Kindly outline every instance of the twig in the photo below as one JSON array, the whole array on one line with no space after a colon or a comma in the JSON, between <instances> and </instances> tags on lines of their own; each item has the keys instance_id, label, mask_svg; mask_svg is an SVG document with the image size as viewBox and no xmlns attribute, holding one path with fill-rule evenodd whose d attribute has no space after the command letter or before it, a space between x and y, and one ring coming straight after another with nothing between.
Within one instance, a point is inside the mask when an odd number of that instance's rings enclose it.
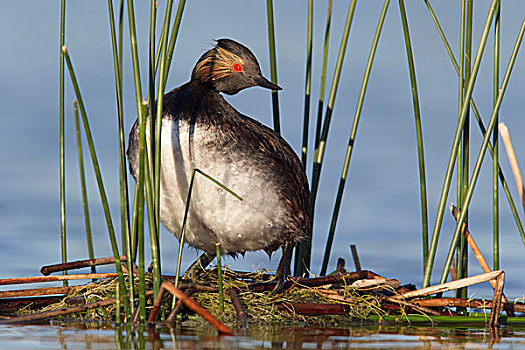
<instances>
[{"instance_id":1,"label":"twig","mask_svg":"<svg viewBox=\"0 0 525 350\"><path fill-rule=\"evenodd\" d=\"M180 283L178 287L179 289L184 290L189 289L193 289L200 292L218 292L219 289L216 287L209 286L201 284L195 283Z\"/></svg>"},{"instance_id":2,"label":"twig","mask_svg":"<svg viewBox=\"0 0 525 350\"><path fill-rule=\"evenodd\" d=\"M163 297L165 292L165 288L160 288L156 298L154 302L154 304L148 320L148 323L153 323L156 321L156 317L161 305Z\"/></svg>"},{"instance_id":3,"label":"twig","mask_svg":"<svg viewBox=\"0 0 525 350\"><path fill-rule=\"evenodd\" d=\"M186 306L203 318L216 328L220 333L228 335L233 335L233 331L232 331L222 323L214 316L201 306L194 300L186 295L183 291L176 287L170 282L163 282L161 285L160 290L166 289L168 291L183 302ZM155 319L157 314L152 311L152 315L150 315L150 319Z\"/></svg>"},{"instance_id":4,"label":"twig","mask_svg":"<svg viewBox=\"0 0 525 350\"><path fill-rule=\"evenodd\" d=\"M182 300L178 299L175 304L175 305L170 312L166 319L166 323L170 323L174 322L175 316L179 313L182 308L184 304L183 304ZM189 297L190 297L194 294L196 290L192 288L188 288L183 292ZM179 288L179 289L183 290L180 288Z\"/></svg>"},{"instance_id":5,"label":"twig","mask_svg":"<svg viewBox=\"0 0 525 350\"><path fill-rule=\"evenodd\" d=\"M246 328L247 326L247 316L240 302L239 296L234 288L230 288L232 289L229 289L228 293L233 305L236 312L239 325L240 328Z\"/></svg>"},{"instance_id":6,"label":"twig","mask_svg":"<svg viewBox=\"0 0 525 350\"><path fill-rule=\"evenodd\" d=\"M82 268L86 267L102 265L113 264L115 261L114 257L105 257L103 258L89 259L57 264L42 266L40 270L41 274L46 276L52 273L56 272ZM120 258L121 261L126 261L127 259L126 255L121 255Z\"/></svg>"}]
</instances>

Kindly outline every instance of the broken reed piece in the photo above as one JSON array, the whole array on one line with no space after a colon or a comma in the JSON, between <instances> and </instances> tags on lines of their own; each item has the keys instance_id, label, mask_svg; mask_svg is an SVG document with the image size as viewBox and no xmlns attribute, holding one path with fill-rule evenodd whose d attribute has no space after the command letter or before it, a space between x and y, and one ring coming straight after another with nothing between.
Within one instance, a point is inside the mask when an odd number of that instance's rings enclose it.
<instances>
[{"instance_id":1,"label":"broken reed piece","mask_svg":"<svg viewBox=\"0 0 525 350\"><path fill-rule=\"evenodd\" d=\"M362 279L382 277L371 271L363 270L362 271L333 275L315 278L301 278L297 277L289 279L284 285L283 288L288 288L295 284L308 287L316 287L324 285L344 282L349 283ZM272 290L276 282L274 280L269 282L255 283L248 286L249 290L253 292L260 292L268 290Z\"/></svg>"},{"instance_id":2,"label":"broken reed piece","mask_svg":"<svg viewBox=\"0 0 525 350\"><path fill-rule=\"evenodd\" d=\"M41 274L46 276L52 273L57 272L88 267L95 266L112 264L115 263L114 257L106 257L102 258L97 258L93 259L81 260L71 262L42 266L40 270ZM127 261L127 257L125 255L121 255L120 258L121 261Z\"/></svg>"},{"instance_id":3,"label":"broken reed piece","mask_svg":"<svg viewBox=\"0 0 525 350\"><path fill-rule=\"evenodd\" d=\"M278 306L281 311L287 311L291 313L309 316L330 315L349 315L350 309L349 305L345 304L316 303L303 303L287 302L283 302Z\"/></svg>"},{"instance_id":4,"label":"broken reed piece","mask_svg":"<svg viewBox=\"0 0 525 350\"><path fill-rule=\"evenodd\" d=\"M67 294L72 290L76 288L93 287L99 286L99 284L95 284L97 285L79 286L56 287L48 288L42 288L28 289L16 290L0 291L0 298L7 298L22 297L35 296L54 295L63 294L61 295Z\"/></svg>"},{"instance_id":5,"label":"broken reed piece","mask_svg":"<svg viewBox=\"0 0 525 350\"><path fill-rule=\"evenodd\" d=\"M62 316L78 312L82 312L91 309L108 306L116 303L116 298L108 298L110 299L103 300L96 302L90 303L86 303L81 305L55 310L41 312L32 314L28 314L7 319L0 320L0 324L6 324L21 323L37 321L43 320L47 320L53 317ZM153 295L153 291L147 291L145 296L149 296Z\"/></svg>"},{"instance_id":6,"label":"broken reed piece","mask_svg":"<svg viewBox=\"0 0 525 350\"><path fill-rule=\"evenodd\" d=\"M442 314L441 313L430 309L426 307L415 304L411 302L395 299L386 296L378 295L379 299L407 307L417 311L438 316ZM347 297L340 295L338 291L334 290L319 290L317 292L327 298L343 302L351 303L355 303L357 301L351 297ZM342 305L340 304L328 304L331 305ZM334 314L339 314L338 312Z\"/></svg>"},{"instance_id":7,"label":"broken reed piece","mask_svg":"<svg viewBox=\"0 0 525 350\"><path fill-rule=\"evenodd\" d=\"M159 292L155 301L154 305L157 305L152 311L149 318L150 322L154 322L150 320L155 320L162 300L162 296L165 289L177 298L182 300L183 304L193 311L203 318L216 328L221 334L230 335L234 334L232 330L231 330L221 322L214 316L201 306L194 300L186 295L183 291L176 287L170 282L165 281L161 285Z\"/></svg>"},{"instance_id":8,"label":"broken reed piece","mask_svg":"<svg viewBox=\"0 0 525 350\"><path fill-rule=\"evenodd\" d=\"M492 303L492 307L490 315L489 324L490 326L494 326L498 324L499 315L502 309L503 301L504 276L504 273L503 271L499 274L496 279L496 287L494 290L494 295Z\"/></svg>"},{"instance_id":9,"label":"broken reed piece","mask_svg":"<svg viewBox=\"0 0 525 350\"><path fill-rule=\"evenodd\" d=\"M236 312L239 325L240 328L246 328L247 326L247 316L240 302L240 299L237 292L234 288L232 288L228 290L228 294L235 310Z\"/></svg>"},{"instance_id":10,"label":"broken reed piece","mask_svg":"<svg viewBox=\"0 0 525 350\"><path fill-rule=\"evenodd\" d=\"M441 312L433 310L427 307L415 304L416 303L401 300L386 296L380 296L381 299L389 302L394 303L401 305L405 307L411 308L424 314L428 314L436 316L441 316L442 314Z\"/></svg>"},{"instance_id":11,"label":"broken reed piece","mask_svg":"<svg viewBox=\"0 0 525 350\"><path fill-rule=\"evenodd\" d=\"M505 273L501 270L497 270L492 272L491 272L473 276L453 281L424 288L412 291L407 292L402 294L393 296L393 298L398 299L408 299L425 296L433 294L441 293L452 290L488 281L497 278L499 275Z\"/></svg>"},{"instance_id":12,"label":"broken reed piece","mask_svg":"<svg viewBox=\"0 0 525 350\"><path fill-rule=\"evenodd\" d=\"M475 242L473 237L465 223L464 222L461 231L465 236L469 245L473 252L484 273L492 272L483 256L479 248ZM458 208L451 204L450 209L452 214L457 221L460 215ZM489 280L489 282L495 290L497 284L496 280ZM508 302L507 298L503 294L503 302ZM513 314L508 316L514 317Z\"/></svg>"},{"instance_id":13,"label":"broken reed piece","mask_svg":"<svg viewBox=\"0 0 525 350\"><path fill-rule=\"evenodd\" d=\"M494 291L493 305L491 311L489 323L492 326L496 325L498 321L498 317L502 307L502 299L504 280L504 271L500 270L498 270L491 272L482 274L453 281L413 291L408 292L391 297L394 299L407 299L439 293L441 293L452 290L496 279L496 287Z\"/></svg>"},{"instance_id":14,"label":"broken reed piece","mask_svg":"<svg viewBox=\"0 0 525 350\"><path fill-rule=\"evenodd\" d=\"M450 298L436 298L434 299L425 299L417 300L413 301L415 304L428 307L458 307L480 309L490 309L492 306L492 300L476 299ZM503 304L503 308L506 310L510 309L515 312L521 312L525 313L525 304L519 304L508 302Z\"/></svg>"},{"instance_id":15,"label":"broken reed piece","mask_svg":"<svg viewBox=\"0 0 525 350\"><path fill-rule=\"evenodd\" d=\"M351 243L350 247L356 271L361 271L361 266L358 255L356 245L352 244Z\"/></svg>"},{"instance_id":16,"label":"broken reed piece","mask_svg":"<svg viewBox=\"0 0 525 350\"><path fill-rule=\"evenodd\" d=\"M524 191L523 182L521 174L512 144L508 130L508 129L502 121L498 126L499 132L501 136L505 146L506 151L514 176L520 197L522 201L523 208L525 209Z\"/></svg>"},{"instance_id":17,"label":"broken reed piece","mask_svg":"<svg viewBox=\"0 0 525 350\"><path fill-rule=\"evenodd\" d=\"M41 320L46 320L58 316L62 316L76 312L80 312L95 308L107 306L115 303L116 299L114 298L108 299L92 303L86 303L86 304L63 309L47 311L33 314L29 314L21 316L9 318L10 319L0 320L0 324L5 324L20 323L36 321Z\"/></svg>"},{"instance_id":18,"label":"broken reed piece","mask_svg":"<svg viewBox=\"0 0 525 350\"><path fill-rule=\"evenodd\" d=\"M89 273L87 274L58 275L54 276L40 276L34 277L16 278L0 279L0 285L24 284L33 283L49 282L69 280L95 279L108 278L114 278L118 277L118 273Z\"/></svg>"},{"instance_id":19,"label":"broken reed piece","mask_svg":"<svg viewBox=\"0 0 525 350\"><path fill-rule=\"evenodd\" d=\"M366 279L358 280L349 285L350 288L358 290L365 290L384 289L392 291L400 287L400 283L399 280L393 279L377 278L372 279Z\"/></svg>"},{"instance_id":20,"label":"broken reed piece","mask_svg":"<svg viewBox=\"0 0 525 350\"><path fill-rule=\"evenodd\" d=\"M345 261L342 257L338 258L337 265L335 272L336 273L345 273L348 271L345 268Z\"/></svg>"}]
</instances>

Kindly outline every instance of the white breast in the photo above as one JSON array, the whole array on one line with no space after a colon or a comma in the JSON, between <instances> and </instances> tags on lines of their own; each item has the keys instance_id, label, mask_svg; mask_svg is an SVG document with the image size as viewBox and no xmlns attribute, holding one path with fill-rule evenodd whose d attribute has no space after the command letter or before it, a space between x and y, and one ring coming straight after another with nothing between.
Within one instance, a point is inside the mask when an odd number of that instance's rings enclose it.
<instances>
[{"instance_id":1,"label":"white breast","mask_svg":"<svg viewBox=\"0 0 525 350\"><path fill-rule=\"evenodd\" d=\"M216 149L210 152L209 143L210 137L216 137L210 131L197 126L191 129L187 123L164 118L162 126L161 193L160 211L161 221L175 236L179 238L191 176L194 169L199 169L223 184L242 198L242 202L200 174L196 174L188 219L185 241L191 245L211 253L215 251L215 242L220 243L223 253L231 253L263 249L274 244L282 232L284 224L284 208L277 195L277 190L259 169L247 166L242 157L232 162L230 156L223 151Z\"/></svg>"}]
</instances>

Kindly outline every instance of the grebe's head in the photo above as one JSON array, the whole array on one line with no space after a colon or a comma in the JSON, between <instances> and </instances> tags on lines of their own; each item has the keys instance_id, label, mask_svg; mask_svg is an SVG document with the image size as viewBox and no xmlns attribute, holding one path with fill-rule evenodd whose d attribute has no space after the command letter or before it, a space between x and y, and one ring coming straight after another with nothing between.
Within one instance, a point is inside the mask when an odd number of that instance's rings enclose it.
<instances>
[{"instance_id":1,"label":"grebe's head","mask_svg":"<svg viewBox=\"0 0 525 350\"><path fill-rule=\"evenodd\" d=\"M243 89L254 86L259 86L274 90L281 90L281 87L272 83L262 75L258 62L254 55L248 48L233 40L229 39L218 39L215 47L209 50L202 55L196 64L192 72L191 80L200 82L208 85L217 91L232 95L237 93Z\"/></svg>"}]
</instances>

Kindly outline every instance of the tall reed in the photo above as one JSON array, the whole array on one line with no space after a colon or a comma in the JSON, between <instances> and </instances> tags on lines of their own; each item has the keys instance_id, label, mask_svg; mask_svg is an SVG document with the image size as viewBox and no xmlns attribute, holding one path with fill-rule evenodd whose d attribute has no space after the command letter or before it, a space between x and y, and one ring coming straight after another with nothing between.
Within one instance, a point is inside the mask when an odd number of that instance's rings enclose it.
<instances>
[{"instance_id":1,"label":"tall reed","mask_svg":"<svg viewBox=\"0 0 525 350\"><path fill-rule=\"evenodd\" d=\"M61 236L61 253L62 263L66 263L67 261L66 227L66 209L65 204L66 200L65 185L65 99L65 89L64 84L65 80L64 53L62 49L65 44L65 27L66 5L66 0L61 0L61 6L59 44L60 59L59 76L59 120L60 138L59 142L60 152L59 168L60 206ZM68 282L64 280L63 285L68 287ZM63 271L63 275L67 275L67 271Z\"/></svg>"},{"instance_id":2,"label":"tall reed","mask_svg":"<svg viewBox=\"0 0 525 350\"><path fill-rule=\"evenodd\" d=\"M326 78L326 73L328 57L329 39L331 22L332 0L328 0L327 18L325 28L324 44L323 51L323 59L322 63L320 87L318 107L315 133L314 154L314 160L317 156L319 147L319 141L322 122L323 111L325 90ZM305 270L301 267L302 263L302 252L304 251L303 244L297 244L296 251L294 258L294 275L301 275ZM313 218L313 208L311 205L310 212L311 217ZM306 165L302 167L306 170Z\"/></svg>"},{"instance_id":3,"label":"tall reed","mask_svg":"<svg viewBox=\"0 0 525 350\"><path fill-rule=\"evenodd\" d=\"M64 57L69 71L72 84L75 92L83 122L85 134L87 139L89 149L97 183L108 230L111 246L113 253L121 291L124 296L125 309L128 310L127 299L127 295L123 273L121 265L120 256L119 252L113 224L110 213L108 201L103 182L102 176L97 157L87 115L82 98L73 66L65 46L63 47Z\"/></svg>"},{"instance_id":4,"label":"tall reed","mask_svg":"<svg viewBox=\"0 0 525 350\"><path fill-rule=\"evenodd\" d=\"M438 207L438 211L430 245L429 254L424 276L423 287L427 287L429 284L434 261L442 222L445 208L446 200L450 187L452 175L459 147L460 139L465 121L467 116L468 105L471 97L487 39L490 26L494 16L496 4L499 0L493 0L490 7L484 26L483 31L470 78L468 82L464 100L457 128L455 133L452 150L449 159L446 173Z\"/></svg>"},{"instance_id":5,"label":"tall reed","mask_svg":"<svg viewBox=\"0 0 525 350\"><path fill-rule=\"evenodd\" d=\"M323 160L332 113L341 72L349 36L350 29L356 5L356 0L352 0L350 4L344 28L333 78L324 120L322 131L320 137L318 149L313 166L313 173L311 183L310 208L311 221L313 226L314 211ZM295 268L295 275L303 275L310 269L311 251L311 242L304 242L297 245L296 255L298 256Z\"/></svg>"},{"instance_id":6,"label":"tall reed","mask_svg":"<svg viewBox=\"0 0 525 350\"><path fill-rule=\"evenodd\" d=\"M301 160L303 171L306 171L309 128L310 118L311 83L312 52L313 40L313 0L308 0L307 39L306 68L305 89L304 108L303 133L301 155Z\"/></svg>"},{"instance_id":7,"label":"tall reed","mask_svg":"<svg viewBox=\"0 0 525 350\"><path fill-rule=\"evenodd\" d=\"M499 257L499 188L498 184L499 170L499 147L498 136L499 136L497 128L494 128L493 135L493 203L492 201L493 209L493 270L500 270ZM499 3L496 9L494 31L494 51L493 74L493 106L495 106L498 93L499 82L500 34L500 21L501 3ZM496 125L499 125L499 114L495 113Z\"/></svg>"},{"instance_id":8,"label":"tall reed","mask_svg":"<svg viewBox=\"0 0 525 350\"><path fill-rule=\"evenodd\" d=\"M329 232L327 236L327 241L320 275L325 275L327 268L334 236L337 221L342 200L345 185L352 153L354 147L358 124L360 119L372 66L387 11L390 2L389 0L385 0L382 11L380 15L369 56L365 70L364 76L359 95L353 122L349 136L349 139L341 176L334 206Z\"/></svg>"},{"instance_id":9,"label":"tall reed","mask_svg":"<svg viewBox=\"0 0 525 350\"><path fill-rule=\"evenodd\" d=\"M117 41L117 34L114 16L113 0L108 0L108 10L112 48L115 80L117 110L118 132L119 175L121 227L122 247L122 251L126 253L127 259L127 268L130 274L128 282L130 301L130 307L129 311L133 313L134 303L133 264L132 247L130 225L128 183L127 178L125 146L124 118L122 80L122 51L122 15L119 16L119 41ZM120 11L123 11L123 0L121 0Z\"/></svg>"},{"instance_id":10,"label":"tall reed","mask_svg":"<svg viewBox=\"0 0 525 350\"><path fill-rule=\"evenodd\" d=\"M267 21L268 31L269 53L270 61L271 79L272 83L276 84L278 83L277 76L277 62L276 55L275 32L274 25L273 4L273 0L266 0L267 8ZM278 95L278 91L272 89L271 93L272 99L273 123L274 129L277 133L281 133L280 123L279 100Z\"/></svg>"},{"instance_id":11,"label":"tall reed","mask_svg":"<svg viewBox=\"0 0 525 350\"><path fill-rule=\"evenodd\" d=\"M172 59L175 46L177 40L183 13L185 6L186 0L179 0L179 2L173 25L166 57L166 66L165 75L163 78L166 82L168 77L170 69Z\"/></svg>"},{"instance_id":12,"label":"tall reed","mask_svg":"<svg viewBox=\"0 0 525 350\"><path fill-rule=\"evenodd\" d=\"M520 217L502 170L498 164L498 173L500 182L504 191L519 232L525 245L525 232ZM458 75L460 74L460 69L458 64L442 28L429 2L426 1L427 7L445 47L455 70ZM486 129L482 120L481 119L480 114L473 99L471 97L470 104L482 135L485 137ZM494 159L494 151L492 146L490 143L488 146L490 154ZM466 88L467 82L463 81Z\"/></svg>"},{"instance_id":13,"label":"tall reed","mask_svg":"<svg viewBox=\"0 0 525 350\"><path fill-rule=\"evenodd\" d=\"M93 242L91 232L91 227L89 211L86 182L84 167L83 155L80 126L78 108L78 104L76 100L73 101L74 107L74 111L76 132L77 144L79 167L81 190L83 206L87 245L88 249L88 255L90 259L95 259L94 253ZM96 266L91 266L91 272L96 274Z\"/></svg>"},{"instance_id":14,"label":"tall reed","mask_svg":"<svg viewBox=\"0 0 525 350\"><path fill-rule=\"evenodd\" d=\"M399 5L407 55L407 60L410 78L415 122L416 135L418 154L419 179L420 189L421 214L422 232L423 272L425 268L428 255L428 224L427 201L426 186L425 163L424 155L423 136L418 93L416 74L408 21L404 4L404 0L398 0Z\"/></svg>"},{"instance_id":15,"label":"tall reed","mask_svg":"<svg viewBox=\"0 0 525 350\"><path fill-rule=\"evenodd\" d=\"M468 81L470 77L471 62L472 44L473 0L465 0L462 2L461 49L460 74L458 86L459 90L458 117L459 118L464 100L464 80ZM458 165L457 169L458 179L458 186L457 195L458 203L462 203L466 191L468 186L469 164L470 126L470 105L467 100L467 111L466 120L463 126L463 132L460 149L458 153ZM460 244L457 250L457 267L456 267L458 278L466 278L468 275L468 246L466 236L462 235L460 238ZM457 297L463 298L467 298L467 287L459 288L456 292ZM465 222L468 226L468 208L464 208L465 212Z\"/></svg>"},{"instance_id":16,"label":"tall reed","mask_svg":"<svg viewBox=\"0 0 525 350\"><path fill-rule=\"evenodd\" d=\"M464 198L462 208L464 208L459 216L449 252L441 278L441 284L445 281L448 275L452 260L453 252L458 244L460 230L464 222L466 215L466 209L468 206L472 197L475 185L478 178L482 163L491 135L496 124L496 115L499 109L510 78L523 37L525 30L525 16L517 38L504 76L498 94L486 133L474 168L471 180ZM476 68L476 62L474 66Z\"/></svg>"}]
</instances>

